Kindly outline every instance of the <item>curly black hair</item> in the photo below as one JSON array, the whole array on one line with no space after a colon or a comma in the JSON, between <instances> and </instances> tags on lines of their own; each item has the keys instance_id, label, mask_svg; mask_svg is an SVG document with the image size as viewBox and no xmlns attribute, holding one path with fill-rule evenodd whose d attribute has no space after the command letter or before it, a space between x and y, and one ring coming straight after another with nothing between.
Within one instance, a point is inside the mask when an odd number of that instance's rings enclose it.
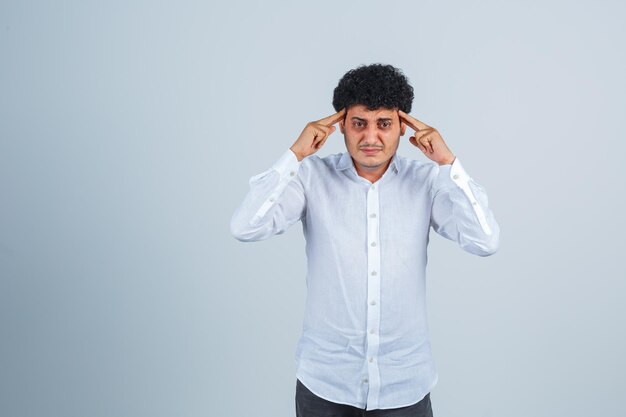
<instances>
[{"instance_id":1,"label":"curly black hair","mask_svg":"<svg viewBox=\"0 0 626 417\"><path fill-rule=\"evenodd\" d=\"M367 106L368 110L376 110L380 108L398 108L406 113L410 113L414 96L413 88L409 83L407 78L401 70L392 66L378 63L367 65L362 65L347 72L340 80L334 91L332 104L336 111L355 105L361 104Z\"/></svg>"}]
</instances>

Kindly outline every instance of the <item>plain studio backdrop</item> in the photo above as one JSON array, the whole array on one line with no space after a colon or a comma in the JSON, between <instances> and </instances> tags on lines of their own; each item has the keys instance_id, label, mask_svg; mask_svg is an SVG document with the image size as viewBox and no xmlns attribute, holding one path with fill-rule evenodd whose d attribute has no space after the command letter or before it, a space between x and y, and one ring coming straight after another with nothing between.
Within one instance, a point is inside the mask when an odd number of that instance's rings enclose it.
<instances>
[{"instance_id":1,"label":"plain studio backdrop","mask_svg":"<svg viewBox=\"0 0 626 417\"><path fill-rule=\"evenodd\" d=\"M304 241L301 224L263 242L243 243L230 236L229 221L248 189L248 178L267 169L295 141L307 122L332 114L332 92L342 74L358 65L379 62L401 67L416 91L411 115L436 128L467 170L488 192L490 205L501 227L501 248L486 259L468 253L432 231L427 272L429 324L439 380L431 395L436 417L622 416L626 377L624 238L624 115L626 111L626 5L617 1L348 2L177 2L1 1L0 8L0 416L294 416L295 348L301 329L306 291ZM346 150L338 128L318 153L321 157ZM409 140L409 127L397 152L407 157L428 160Z\"/></svg>"}]
</instances>

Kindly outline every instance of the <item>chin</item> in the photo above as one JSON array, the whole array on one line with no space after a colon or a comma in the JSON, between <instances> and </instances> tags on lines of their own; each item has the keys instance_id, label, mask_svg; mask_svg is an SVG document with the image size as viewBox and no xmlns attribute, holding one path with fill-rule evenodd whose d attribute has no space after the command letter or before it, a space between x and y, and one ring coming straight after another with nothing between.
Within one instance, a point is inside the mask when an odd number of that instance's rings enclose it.
<instances>
[{"instance_id":1,"label":"chin","mask_svg":"<svg viewBox=\"0 0 626 417\"><path fill-rule=\"evenodd\" d=\"M374 159L370 158L369 159L365 158L367 159L363 159L360 161L361 165L369 167L376 167L381 165L387 162L387 161L378 158Z\"/></svg>"}]
</instances>

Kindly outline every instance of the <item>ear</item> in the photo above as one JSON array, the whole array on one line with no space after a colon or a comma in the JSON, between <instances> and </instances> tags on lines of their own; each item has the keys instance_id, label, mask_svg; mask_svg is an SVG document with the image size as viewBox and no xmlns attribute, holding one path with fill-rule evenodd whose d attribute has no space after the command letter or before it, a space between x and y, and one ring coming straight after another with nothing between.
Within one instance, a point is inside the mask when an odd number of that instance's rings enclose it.
<instances>
[{"instance_id":1,"label":"ear","mask_svg":"<svg viewBox=\"0 0 626 417\"><path fill-rule=\"evenodd\" d=\"M400 133L402 137L405 133L407 126L404 122L400 121Z\"/></svg>"},{"instance_id":2,"label":"ear","mask_svg":"<svg viewBox=\"0 0 626 417\"><path fill-rule=\"evenodd\" d=\"M339 127L342 134L345 134L345 131L344 120L340 120L339 123Z\"/></svg>"}]
</instances>

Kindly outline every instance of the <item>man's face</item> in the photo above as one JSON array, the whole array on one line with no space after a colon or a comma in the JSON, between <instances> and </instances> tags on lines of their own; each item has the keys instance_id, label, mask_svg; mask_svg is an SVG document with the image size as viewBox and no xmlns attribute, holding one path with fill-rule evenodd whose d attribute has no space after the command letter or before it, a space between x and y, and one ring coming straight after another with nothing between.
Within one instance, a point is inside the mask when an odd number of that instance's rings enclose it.
<instances>
[{"instance_id":1,"label":"man's face","mask_svg":"<svg viewBox=\"0 0 626 417\"><path fill-rule=\"evenodd\" d=\"M400 121L397 109L390 109L382 108L375 110L368 110L365 105L355 105L348 108L345 119L339 122L340 130L344 135L347 150L354 160L357 171L371 173L386 169L390 160L398 147L400 138L406 130L406 125Z\"/></svg>"}]
</instances>

